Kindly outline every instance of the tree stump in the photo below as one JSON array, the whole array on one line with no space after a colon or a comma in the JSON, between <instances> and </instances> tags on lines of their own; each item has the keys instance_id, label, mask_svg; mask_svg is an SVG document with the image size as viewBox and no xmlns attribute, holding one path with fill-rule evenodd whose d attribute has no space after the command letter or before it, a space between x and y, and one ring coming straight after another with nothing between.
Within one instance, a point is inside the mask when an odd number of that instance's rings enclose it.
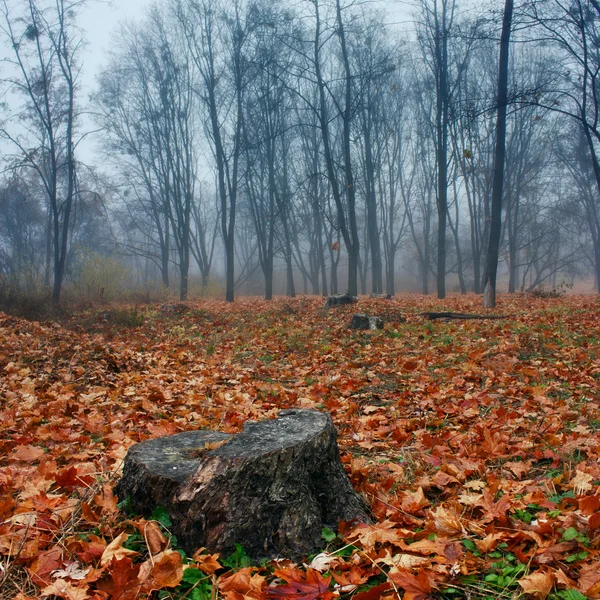
<instances>
[{"instance_id":1,"label":"tree stump","mask_svg":"<svg viewBox=\"0 0 600 600\"><path fill-rule=\"evenodd\" d=\"M354 314L352 320L350 327L353 329L364 330L370 330L383 329L384 323L380 317L376 316L369 316L365 314Z\"/></svg>"},{"instance_id":2,"label":"tree stump","mask_svg":"<svg viewBox=\"0 0 600 600\"><path fill-rule=\"evenodd\" d=\"M347 294L338 294L327 297L325 302L325 306L329 307L336 306L352 304L358 302L358 298L354 296Z\"/></svg>"},{"instance_id":3,"label":"tree stump","mask_svg":"<svg viewBox=\"0 0 600 600\"><path fill-rule=\"evenodd\" d=\"M336 440L337 434L329 415L314 410L288 410L280 412L277 419L259 422L247 422L240 434L232 436L216 432L196 431L146 441L131 447L125 459L123 476L115 490L120 499L129 498L132 509L147 517L158 505L166 508L173 523L172 530L184 550L189 554L201 547L226 554L234 550L238 542L252 558L284 556L297 559L317 550L322 545L321 532L324 526L336 529L340 521L369 520L368 510L364 502L353 489L341 463Z\"/></svg>"},{"instance_id":4,"label":"tree stump","mask_svg":"<svg viewBox=\"0 0 600 600\"><path fill-rule=\"evenodd\" d=\"M392 299L392 295L388 293L371 293L369 298L376 299L383 299L390 300Z\"/></svg>"}]
</instances>

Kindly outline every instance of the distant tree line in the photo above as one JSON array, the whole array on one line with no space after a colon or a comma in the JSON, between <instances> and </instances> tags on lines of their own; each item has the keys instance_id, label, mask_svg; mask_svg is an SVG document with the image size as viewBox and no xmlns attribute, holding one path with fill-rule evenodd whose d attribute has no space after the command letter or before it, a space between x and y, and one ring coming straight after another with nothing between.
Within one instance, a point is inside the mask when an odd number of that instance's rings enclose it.
<instances>
[{"instance_id":1,"label":"distant tree line","mask_svg":"<svg viewBox=\"0 0 600 600\"><path fill-rule=\"evenodd\" d=\"M222 276L227 300L256 280L268 300L283 280L286 293L396 293L408 279L443 299L448 280L460 291L481 293L499 265L500 289L514 292L592 277L598 289L600 276L600 4L597 0L525 0L496 11L458 0L414 0L411 27L401 31L372 5L341 0L311 0L274 3L267 0L171 0L155 5L136 21L122 24L90 102L81 95L83 37L76 24L86 0L0 0L1 31L6 51L1 76L5 101L0 126L3 172L0 182L0 278L28 289L46 285L58 304L63 283L75 277L89 251L118 260L141 282L158 281L166 288L178 286L180 299L188 297L191 276L197 274L202 289ZM82 161L81 141L92 134L101 144L103 155L95 165ZM505 80L498 67L504 18ZM505 152L499 172L498 151Z\"/></svg>"}]
</instances>

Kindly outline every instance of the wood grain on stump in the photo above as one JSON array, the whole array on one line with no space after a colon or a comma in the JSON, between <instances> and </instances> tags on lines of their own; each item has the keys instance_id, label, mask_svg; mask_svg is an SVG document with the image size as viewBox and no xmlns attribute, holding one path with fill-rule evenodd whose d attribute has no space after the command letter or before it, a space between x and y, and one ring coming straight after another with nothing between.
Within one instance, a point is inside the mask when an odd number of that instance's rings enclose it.
<instances>
[{"instance_id":1,"label":"wood grain on stump","mask_svg":"<svg viewBox=\"0 0 600 600\"><path fill-rule=\"evenodd\" d=\"M115 490L120 499L129 497L131 509L147 516L158 506L166 507L173 522L172 529L184 551L191 553L201 547L226 554L234 550L236 543L241 544L249 555L255 558L283 556L297 558L315 551L322 545L321 532L324 526L336 529L340 521L369 520L367 506L353 489L340 461L336 431L328 414L310 410L288 410L279 412L279 419L246 423L241 434L232 436L210 431L193 431L143 442L130 449L125 460L123 476Z\"/></svg>"}]
</instances>

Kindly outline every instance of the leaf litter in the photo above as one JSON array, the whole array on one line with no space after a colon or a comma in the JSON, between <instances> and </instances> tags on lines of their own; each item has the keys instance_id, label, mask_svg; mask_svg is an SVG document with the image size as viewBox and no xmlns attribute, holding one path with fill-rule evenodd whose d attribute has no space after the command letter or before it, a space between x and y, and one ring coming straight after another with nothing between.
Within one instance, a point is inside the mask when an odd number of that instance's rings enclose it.
<instances>
[{"instance_id":1,"label":"leaf litter","mask_svg":"<svg viewBox=\"0 0 600 600\"><path fill-rule=\"evenodd\" d=\"M501 598L521 593L533 598L600 598L600 326L598 297L571 296L552 300L520 296L500 298L504 320L424 321L422 311L480 312L479 298L454 296L441 303L430 297L400 295L391 301L361 300L361 312L381 316L387 327L370 333L349 330L353 307L324 311L320 299L186 303L186 310L168 312L150 305L138 309L145 315L136 328L109 322L95 309L74 314L60 322L30 322L0 314L0 418L4 428L0 441L0 591L2 598L139 598L159 593L175 598L352 598L364 600L401 596L409 600L446 597ZM253 566L240 551L234 561L201 550L190 558L181 556L162 516L149 521L120 510L112 491L128 447L145 439L202 427L235 434L249 420L269 418L291 406L329 411L337 427L342 459L355 488L367 498L376 521L370 525L341 525L337 537L330 532L323 539L323 553L297 564L284 560Z\"/></svg>"}]
</instances>

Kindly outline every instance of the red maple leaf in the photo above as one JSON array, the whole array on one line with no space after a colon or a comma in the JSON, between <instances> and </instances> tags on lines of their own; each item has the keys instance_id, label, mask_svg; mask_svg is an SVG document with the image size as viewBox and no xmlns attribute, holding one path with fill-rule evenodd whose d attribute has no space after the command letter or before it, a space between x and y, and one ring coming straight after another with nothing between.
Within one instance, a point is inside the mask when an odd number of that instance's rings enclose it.
<instances>
[{"instance_id":1,"label":"red maple leaf","mask_svg":"<svg viewBox=\"0 0 600 600\"><path fill-rule=\"evenodd\" d=\"M398 569L390 572L389 577L397 586L405 590L403 600L428 600L433 599L432 591L433 587L431 582L425 570L421 568L416 576L406 569Z\"/></svg>"},{"instance_id":2,"label":"red maple leaf","mask_svg":"<svg viewBox=\"0 0 600 600\"><path fill-rule=\"evenodd\" d=\"M267 598L291 598L305 600L330 600L336 596L328 589L331 581L331 577L325 578L317 571L309 568L305 574L295 569L288 568L274 571L275 575L288 583L284 585L272 587L267 590Z\"/></svg>"}]
</instances>

